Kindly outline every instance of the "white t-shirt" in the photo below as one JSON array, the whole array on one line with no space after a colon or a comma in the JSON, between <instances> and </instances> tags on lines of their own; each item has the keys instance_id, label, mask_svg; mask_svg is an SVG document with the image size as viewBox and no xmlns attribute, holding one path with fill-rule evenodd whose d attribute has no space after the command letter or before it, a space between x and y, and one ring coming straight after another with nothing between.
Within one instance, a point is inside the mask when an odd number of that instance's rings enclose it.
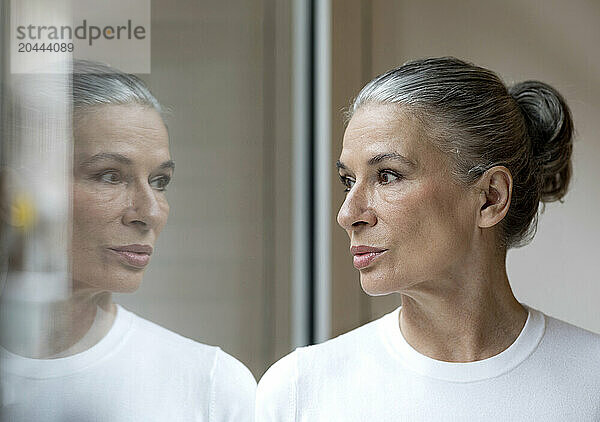
<instances>
[{"instance_id":1,"label":"white t-shirt","mask_svg":"<svg viewBox=\"0 0 600 422\"><path fill-rule=\"evenodd\" d=\"M532 422L600 421L600 336L544 315L528 307L529 315L522 332L508 349L488 359L467 363L452 363L435 360L418 353L404 340L399 327L399 309L377 320L322 344L298 349L273 365L262 378L258 385L256 421L470 421Z\"/></svg>"},{"instance_id":2,"label":"white t-shirt","mask_svg":"<svg viewBox=\"0 0 600 422\"><path fill-rule=\"evenodd\" d=\"M217 347L204 345L183 337L144 319L118 306L115 320L107 335L88 350L68 357L55 359L29 359L1 350L2 375L0 421L11 421L90 422L153 421L167 422L192 421L252 421L253 415L256 383L253 376L244 365Z\"/></svg>"}]
</instances>

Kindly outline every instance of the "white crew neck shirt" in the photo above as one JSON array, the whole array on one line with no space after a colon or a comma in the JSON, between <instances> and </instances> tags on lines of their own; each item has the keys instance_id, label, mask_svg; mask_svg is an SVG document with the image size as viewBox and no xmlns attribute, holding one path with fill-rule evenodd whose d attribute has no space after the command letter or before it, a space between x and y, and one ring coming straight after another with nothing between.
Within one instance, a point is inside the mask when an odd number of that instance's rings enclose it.
<instances>
[{"instance_id":1,"label":"white crew neck shirt","mask_svg":"<svg viewBox=\"0 0 600 422\"><path fill-rule=\"evenodd\" d=\"M399 308L388 315L322 344L298 349L273 365L258 383L256 422L274 421L511 421L577 422L600 421L600 336L547 316L528 307L528 318L520 334L513 344L498 355L477 362L459 363L439 361L420 354L407 343L399 329Z\"/></svg>"},{"instance_id":2,"label":"white crew neck shirt","mask_svg":"<svg viewBox=\"0 0 600 422\"><path fill-rule=\"evenodd\" d=\"M2 383L0 393L0 421L88 422L93 421L252 421L256 384L252 375L244 365L218 348L201 344L181 336L142 318L117 305L117 315L108 333L92 347L75 355L53 359L29 359L0 349Z\"/></svg>"}]
</instances>

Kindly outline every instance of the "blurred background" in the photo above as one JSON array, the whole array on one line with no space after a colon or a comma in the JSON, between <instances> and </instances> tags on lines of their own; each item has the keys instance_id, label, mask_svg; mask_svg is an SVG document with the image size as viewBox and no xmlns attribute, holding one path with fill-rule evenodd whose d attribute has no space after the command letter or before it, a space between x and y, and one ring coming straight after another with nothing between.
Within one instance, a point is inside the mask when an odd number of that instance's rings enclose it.
<instances>
[{"instance_id":1,"label":"blurred background","mask_svg":"<svg viewBox=\"0 0 600 422\"><path fill-rule=\"evenodd\" d=\"M357 271L352 267L346 234L334 221L344 194L333 165L340 154L344 126L342 113L364 84L376 75L416 57L454 55L495 71L508 83L535 78L556 86L571 106L577 128L573 182L564 202L549 205L540 219L537 235L531 245L509 252L508 270L517 299L550 315L599 333L598 303L600 288L597 272L600 195L600 49L600 3L592 0L445 1L441 0L151 0L151 73L141 75L159 100L170 109L168 122L176 174L167 194L172 210L141 288L136 293L116 296L114 300L142 316L199 342L217 345L247 364L257 378L277 359L299 346L331 338L387 313L400 304L397 296L370 298L360 288Z\"/></svg>"}]
</instances>

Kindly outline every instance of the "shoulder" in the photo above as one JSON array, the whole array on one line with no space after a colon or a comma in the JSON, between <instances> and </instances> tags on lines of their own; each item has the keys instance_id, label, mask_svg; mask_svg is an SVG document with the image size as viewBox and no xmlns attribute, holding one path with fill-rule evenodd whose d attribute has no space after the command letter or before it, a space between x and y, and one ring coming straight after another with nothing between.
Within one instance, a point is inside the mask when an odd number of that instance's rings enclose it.
<instances>
[{"instance_id":1,"label":"shoulder","mask_svg":"<svg viewBox=\"0 0 600 422\"><path fill-rule=\"evenodd\" d=\"M592 359L597 362L600 368L600 335L550 316L545 316L546 324L546 331L544 339L555 349L557 353L569 351L570 356L574 356Z\"/></svg>"},{"instance_id":2,"label":"shoulder","mask_svg":"<svg viewBox=\"0 0 600 422\"><path fill-rule=\"evenodd\" d=\"M209 421L253 421L256 385L254 377L244 364L218 347L200 343L180 335L120 307L119 312L124 311L122 316L131 320L131 337L127 343L136 350L128 352L131 356L143 355L148 365L152 365L154 372L159 367L168 373L170 379L192 380L189 388L197 388L199 394L208 396Z\"/></svg>"},{"instance_id":3,"label":"shoulder","mask_svg":"<svg viewBox=\"0 0 600 422\"><path fill-rule=\"evenodd\" d=\"M253 375L246 366L234 357L228 354L221 349L217 347L217 351L213 373L213 377L227 379L231 380L243 386L251 387L253 391L256 386L256 382Z\"/></svg>"},{"instance_id":4,"label":"shoulder","mask_svg":"<svg viewBox=\"0 0 600 422\"><path fill-rule=\"evenodd\" d=\"M297 375L297 363L298 349L284 357L271 366L259 381L256 396L256 422L279 421L295 421L296 397Z\"/></svg>"},{"instance_id":5,"label":"shoulder","mask_svg":"<svg viewBox=\"0 0 600 422\"><path fill-rule=\"evenodd\" d=\"M160 357L172 362L174 354L180 360L186 361L191 360L204 362L208 368L212 367L218 352L218 347L203 344L174 332L153 322L143 318L134 313L119 306L119 317L128 318L131 324L130 336L132 337L128 343L133 344L139 347L146 347L148 351L152 351Z\"/></svg>"},{"instance_id":6,"label":"shoulder","mask_svg":"<svg viewBox=\"0 0 600 422\"><path fill-rule=\"evenodd\" d=\"M306 370L316 369L315 366L322 366L330 369L332 364L337 365L344 365L357 359L362 360L372 352L379 349L383 346L382 337L386 335L385 331L394 326L393 322L398 314L398 310L395 311L341 335L322 343L298 349L298 369L301 375ZM333 368L334 371L338 369Z\"/></svg>"},{"instance_id":7,"label":"shoulder","mask_svg":"<svg viewBox=\"0 0 600 422\"><path fill-rule=\"evenodd\" d=\"M600 387L600 335L594 333L555 318L545 315L545 332L535 353L536 361L541 363L546 372L565 383L571 385L579 385L579 388L586 388L591 391L599 391Z\"/></svg>"},{"instance_id":8,"label":"shoulder","mask_svg":"<svg viewBox=\"0 0 600 422\"><path fill-rule=\"evenodd\" d=\"M271 366L261 379L258 385L256 401L256 421L291 421L295 420L299 402L305 403L314 402L311 397L317 400L314 394L318 395L333 387L330 382L334 382L338 386L345 383L346 375L356 374L356 368L364 365L366 360L370 357L378 359L379 353L368 353L382 344L378 337L386 318L393 317L393 313L320 344L299 348L281 359Z\"/></svg>"},{"instance_id":9,"label":"shoulder","mask_svg":"<svg viewBox=\"0 0 600 422\"><path fill-rule=\"evenodd\" d=\"M210 421L227 421L231 420L242 421L249 421L253 420L255 405L256 383L254 377L246 366L232 356L224 352L219 348L217 352L211 377L212 381L210 412Z\"/></svg>"},{"instance_id":10,"label":"shoulder","mask_svg":"<svg viewBox=\"0 0 600 422\"><path fill-rule=\"evenodd\" d=\"M320 364L338 360L343 357L350 358L359 354L365 349L372 345L371 341L377 337L379 327L382 323L382 319L378 319L355 329L319 344L302 347L298 348L294 351L273 364L263 376L259 384L259 389L265 389L279 383L281 380L286 381L296 379L303 374L304 367L308 365L317 366Z\"/></svg>"}]
</instances>

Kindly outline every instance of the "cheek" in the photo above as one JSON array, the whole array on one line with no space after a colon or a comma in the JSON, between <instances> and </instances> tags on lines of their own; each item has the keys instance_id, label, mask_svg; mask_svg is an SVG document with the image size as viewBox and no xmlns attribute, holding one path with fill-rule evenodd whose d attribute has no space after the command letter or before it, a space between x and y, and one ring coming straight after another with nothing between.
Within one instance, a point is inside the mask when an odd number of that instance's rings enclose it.
<instances>
[{"instance_id":1,"label":"cheek","mask_svg":"<svg viewBox=\"0 0 600 422\"><path fill-rule=\"evenodd\" d=\"M123 200L117 192L104 192L100 190L91 189L83 184L76 183L73 188L73 232L74 242L87 239L87 243L94 234L102 230L109 223L118 218L122 205Z\"/></svg>"},{"instance_id":2,"label":"cheek","mask_svg":"<svg viewBox=\"0 0 600 422\"><path fill-rule=\"evenodd\" d=\"M390 234L399 239L406 239L407 236L414 236L424 231L427 227L427 222L431 217L428 213L428 208L430 207L431 193L420 187L415 187L414 189L408 188L396 191L391 190L380 194L376 201L381 204L380 208L379 217Z\"/></svg>"},{"instance_id":3,"label":"cheek","mask_svg":"<svg viewBox=\"0 0 600 422\"><path fill-rule=\"evenodd\" d=\"M170 207L168 202L166 198L163 197L159 202L161 217L160 222L157 226L155 232L156 230L156 237L161 232L167 222L170 211Z\"/></svg>"},{"instance_id":4,"label":"cheek","mask_svg":"<svg viewBox=\"0 0 600 422\"><path fill-rule=\"evenodd\" d=\"M468 244L467 240L472 232L473 221L468 201L468 192L458 187L453 186L447 190L434 192L432 201L435 201L433 206L431 207L432 213L433 228L439 228L439 242L446 242L448 247L457 248Z\"/></svg>"},{"instance_id":5,"label":"cheek","mask_svg":"<svg viewBox=\"0 0 600 422\"><path fill-rule=\"evenodd\" d=\"M442 249L449 250L456 247L467 233L468 225L468 210L461 208L460 198L464 193L458 192L451 186L447 188L437 185L422 185L415 189L408 190L403 193L391 192L381 197L388 220L386 226L396 240L401 243L403 250L410 254L422 254L424 249L431 251Z\"/></svg>"},{"instance_id":6,"label":"cheek","mask_svg":"<svg viewBox=\"0 0 600 422\"><path fill-rule=\"evenodd\" d=\"M472 231L470 214L465 202L466 192L452 186L445 188L437 187L431 189L422 198L419 230L415 232L421 239L416 255L415 266L423 275L427 273L434 277L444 277L455 272L459 268L463 266L471 244Z\"/></svg>"}]
</instances>

